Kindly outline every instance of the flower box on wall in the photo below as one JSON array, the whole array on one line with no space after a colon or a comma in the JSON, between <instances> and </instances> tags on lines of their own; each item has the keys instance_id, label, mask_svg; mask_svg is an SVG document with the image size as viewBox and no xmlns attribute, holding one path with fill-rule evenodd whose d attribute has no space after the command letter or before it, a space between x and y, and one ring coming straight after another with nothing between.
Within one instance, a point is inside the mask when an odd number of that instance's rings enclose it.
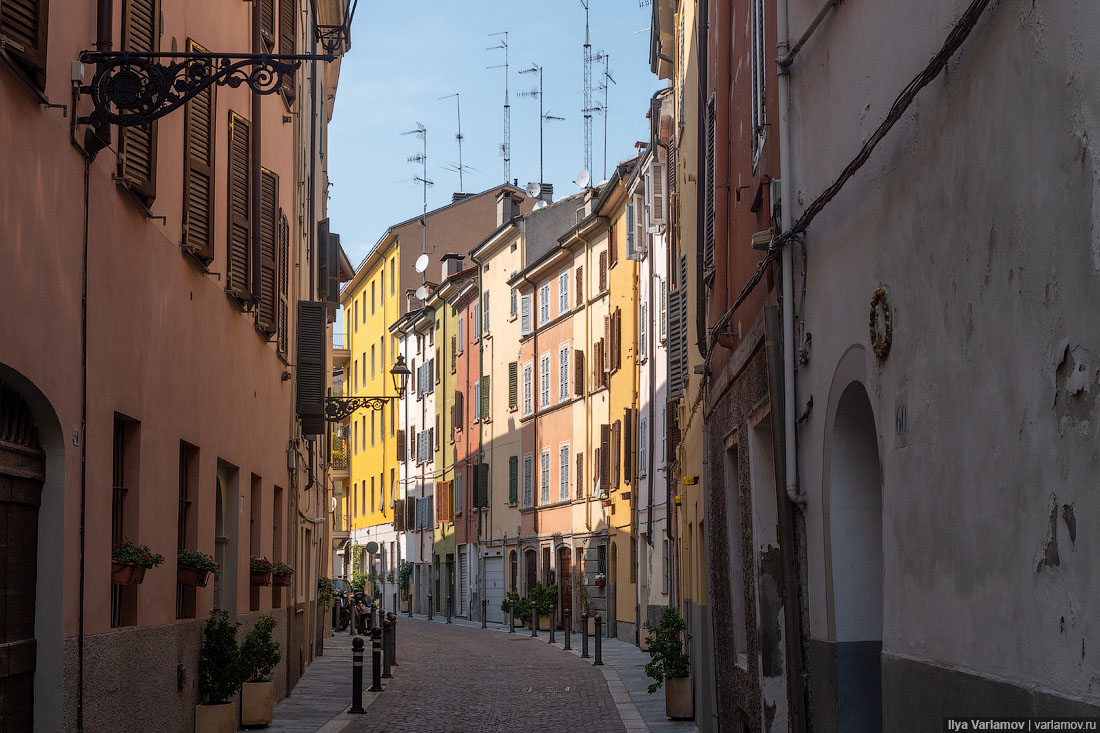
<instances>
[{"instance_id":1,"label":"flower box on wall","mask_svg":"<svg viewBox=\"0 0 1100 733\"><path fill-rule=\"evenodd\" d=\"M272 575L270 572L260 572L252 571L250 574L250 586L267 586L271 585Z\"/></svg>"},{"instance_id":2,"label":"flower box on wall","mask_svg":"<svg viewBox=\"0 0 1100 733\"><path fill-rule=\"evenodd\" d=\"M177 583L180 585L198 587L206 587L211 573L207 570L200 570L195 568L177 567Z\"/></svg>"},{"instance_id":3,"label":"flower box on wall","mask_svg":"<svg viewBox=\"0 0 1100 733\"><path fill-rule=\"evenodd\" d=\"M112 562L112 569L111 580L112 584L123 585L140 584L143 580L146 569L145 565L140 565L132 563L124 563Z\"/></svg>"},{"instance_id":4,"label":"flower box on wall","mask_svg":"<svg viewBox=\"0 0 1100 733\"><path fill-rule=\"evenodd\" d=\"M289 587L291 584L291 580L292 576L289 574L272 574L272 586Z\"/></svg>"}]
</instances>

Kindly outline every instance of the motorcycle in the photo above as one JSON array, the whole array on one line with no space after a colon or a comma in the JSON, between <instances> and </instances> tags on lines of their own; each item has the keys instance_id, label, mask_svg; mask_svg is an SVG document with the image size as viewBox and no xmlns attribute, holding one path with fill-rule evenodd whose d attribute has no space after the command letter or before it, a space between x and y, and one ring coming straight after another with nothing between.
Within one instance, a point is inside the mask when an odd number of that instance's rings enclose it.
<instances>
[{"instance_id":1,"label":"motorcycle","mask_svg":"<svg viewBox=\"0 0 1100 733\"><path fill-rule=\"evenodd\" d=\"M370 603L370 599L364 592L356 592L354 600L357 617L357 631L359 635L366 636L370 634L370 622L371 618Z\"/></svg>"},{"instance_id":2,"label":"motorcycle","mask_svg":"<svg viewBox=\"0 0 1100 733\"><path fill-rule=\"evenodd\" d=\"M337 626L336 631L341 632L347 630L351 622L351 603L347 591L343 591L337 595Z\"/></svg>"}]
</instances>

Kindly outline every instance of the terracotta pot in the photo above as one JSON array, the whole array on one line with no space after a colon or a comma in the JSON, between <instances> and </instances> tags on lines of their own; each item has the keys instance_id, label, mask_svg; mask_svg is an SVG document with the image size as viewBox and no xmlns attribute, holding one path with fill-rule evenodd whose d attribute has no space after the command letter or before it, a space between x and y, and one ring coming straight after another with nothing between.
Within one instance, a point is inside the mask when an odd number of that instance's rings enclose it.
<instances>
[{"instance_id":1,"label":"terracotta pot","mask_svg":"<svg viewBox=\"0 0 1100 733\"><path fill-rule=\"evenodd\" d=\"M604 587L606 583L606 580L602 580L598 579L594 581L595 586L600 587Z\"/></svg>"},{"instance_id":2,"label":"terracotta pot","mask_svg":"<svg viewBox=\"0 0 1100 733\"><path fill-rule=\"evenodd\" d=\"M273 682L246 683L242 684L241 699L241 725L266 725L271 723L273 719Z\"/></svg>"},{"instance_id":3,"label":"terracotta pot","mask_svg":"<svg viewBox=\"0 0 1100 733\"><path fill-rule=\"evenodd\" d=\"M289 587L291 584L291 574L272 574L272 585L276 586Z\"/></svg>"},{"instance_id":4,"label":"terracotta pot","mask_svg":"<svg viewBox=\"0 0 1100 733\"><path fill-rule=\"evenodd\" d=\"M146 569L145 566L128 563L121 563L113 562L112 566L111 583L121 585L140 584L143 580Z\"/></svg>"},{"instance_id":5,"label":"terracotta pot","mask_svg":"<svg viewBox=\"0 0 1100 733\"><path fill-rule=\"evenodd\" d=\"M196 705L195 728L195 733L234 733L237 729L237 719L236 706L234 702L217 705Z\"/></svg>"},{"instance_id":6,"label":"terracotta pot","mask_svg":"<svg viewBox=\"0 0 1100 733\"><path fill-rule=\"evenodd\" d=\"M693 719L693 699L692 686L690 676L681 678L666 678L664 684L665 692L666 716L671 719Z\"/></svg>"},{"instance_id":7,"label":"terracotta pot","mask_svg":"<svg viewBox=\"0 0 1100 733\"><path fill-rule=\"evenodd\" d=\"M267 586L271 584L271 579L272 577L270 572L250 572L250 586Z\"/></svg>"},{"instance_id":8,"label":"terracotta pot","mask_svg":"<svg viewBox=\"0 0 1100 733\"><path fill-rule=\"evenodd\" d=\"M200 570L193 568L177 567L177 583L185 586L206 587L209 579L210 572L206 570Z\"/></svg>"}]
</instances>

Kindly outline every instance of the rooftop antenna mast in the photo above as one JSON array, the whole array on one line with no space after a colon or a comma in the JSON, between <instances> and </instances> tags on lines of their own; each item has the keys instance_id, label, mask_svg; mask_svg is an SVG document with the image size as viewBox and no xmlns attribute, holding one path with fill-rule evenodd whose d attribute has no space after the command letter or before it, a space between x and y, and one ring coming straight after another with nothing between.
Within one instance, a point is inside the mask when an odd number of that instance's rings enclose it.
<instances>
[{"instance_id":1,"label":"rooftop antenna mast","mask_svg":"<svg viewBox=\"0 0 1100 733\"><path fill-rule=\"evenodd\" d=\"M590 40L589 17L589 0L580 0L585 12L585 35L583 49L583 68L584 72L582 113L583 117L584 151L584 170L592 170L593 157L592 148L592 117L597 108L593 108L592 97L592 67L593 55Z\"/></svg>"},{"instance_id":2,"label":"rooftop antenna mast","mask_svg":"<svg viewBox=\"0 0 1100 733\"><path fill-rule=\"evenodd\" d=\"M427 239L426 216L427 208L426 193L428 187L435 183L427 178L427 161L426 148L427 128L421 123L417 122L417 128L401 133L403 136L416 135L422 142L422 152L407 157L409 163L420 163L422 167L422 175L413 178L413 180L422 184L423 207L421 221L423 234L423 254L427 255Z\"/></svg>"},{"instance_id":3,"label":"rooftop antenna mast","mask_svg":"<svg viewBox=\"0 0 1100 733\"><path fill-rule=\"evenodd\" d=\"M504 179L506 183L510 180L510 109L508 80L509 76L508 43L508 31L489 34L491 37L504 36L497 46L487 48L486 50L504 50L505 58L505 63L501 65L493 65L485 68L504 68L505 74L503 117L503 141L500 148L503 157Z\"/></svg>"},{"instance_id":4,"label":"rooftop antenna mast","mask_svg":"<svg viewBox=\"0 0 1100 733\"><path fill-rule=\"evenodd\" d=\"M609 54L605 53L601 55L605 65L604 74L604 80L602 86L604 94L604 99L602 108L603 116L603 180L607 180L607 129L608 107L608 92L610 84L617 84L613 78L609 70Z\"/></svg>"},{"instance_id":5,"label":"rooftop antenna mast","mask_svg":"<svg viewBox=\"0 0 1100 733\"><path fill-rule=\"evenodd\" d=\"M456 93L439 98L440 100L447 99L452 97L456 98L457 119L458 129L456 136L456 140L458 145L458 162L457 166L452 165L444 166L447 169L457 172L459 176L459 193L464 193L463 175L463 171L471 168L468 166L464 166L462 160L462 150L463 136L461 130L461 120L460 93Z\"/></svg>"},{"instance_id":6,"label":"rooftop antenna mast","mask_svg":"<svg viewBox=\"0 0 1100 733\"><path fill-rule=\"evenodd\" d=\"M543 148L544 126L545 121L564 121L564 117L556 116L547 111L543 112L543 67L534 62L532 67L518 72L522 74L537 73L539 79L538 88L525 92L521 92L520 96L539 99L539 113L540 125L539 146L540 150L539 155L539 184L544 183L543 168Z\"/></svg>"}]
</instances>

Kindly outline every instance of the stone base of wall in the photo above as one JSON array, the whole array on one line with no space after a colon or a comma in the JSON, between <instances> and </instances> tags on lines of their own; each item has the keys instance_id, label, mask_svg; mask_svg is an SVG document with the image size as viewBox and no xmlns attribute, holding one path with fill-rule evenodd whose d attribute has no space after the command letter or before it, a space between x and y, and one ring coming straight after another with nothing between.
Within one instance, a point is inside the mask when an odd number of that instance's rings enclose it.
<instances>
[{"instance_id":1,"label":"stone base of wall","mask_svg":"<svg viewBox=\"0 0 1100 733\"><path fill-rule=\"evenodd\" d=\"M619 620L616 625L616 638L622 641L632 644L636 644L636 635L637 625L633 623Z\"/></svg>"}]
</instances>

